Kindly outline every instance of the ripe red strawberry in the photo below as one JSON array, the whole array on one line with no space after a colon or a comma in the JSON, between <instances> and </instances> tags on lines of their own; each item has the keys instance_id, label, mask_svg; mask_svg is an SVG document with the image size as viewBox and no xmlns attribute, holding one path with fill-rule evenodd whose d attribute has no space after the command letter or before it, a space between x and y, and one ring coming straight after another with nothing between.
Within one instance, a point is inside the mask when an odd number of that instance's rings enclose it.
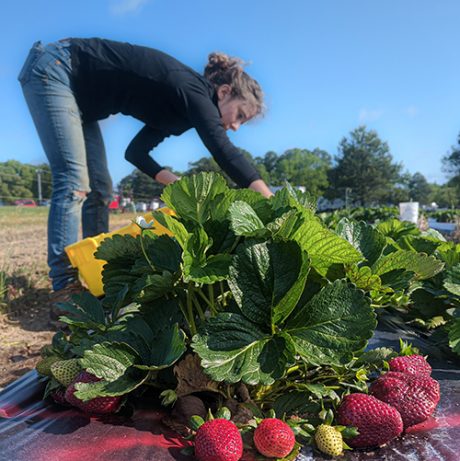
<instances>
[{"instance_id":1,"label":"ripe red strawberry","mask_svg":"<svg viewBox=\"0 0 460 461\"><path fill-rule=\"evenodd\" d=\"M254 443L259 453L267 457L274 458L284 458L293 450L295 443L295 436L290 426L280 419L274 418L265 418L258 426L254 432Z\"/></svg>"},{"instance_id":2,"label":"ripe red strawberry","mask_svg":"<svg viewBox=\"0 0 460 461\"><path fill-rule=\"evenodd\" d=\"M74 395L76 390L75 385L78 383L88 383L101 381L101 379L85 371L82 371L67 388L65 394L65 398L67 402L83 411L84 412L90 414L107 414L116 412L120 405L121 397L97 397L87 401L82 401Z\"/></svg>"},{"instance_id":3,"label":"ripe red strawberry","mask_svg":"<svg viewBox=\"0 0 460 461\"><path fill-rule=\"evenodd\" d=\"M402 433L403 427L402 417L396 409L372 396L360 393L354 393L344 397L341 404L338 409L338 420L339 424L347 426L353 426L358 429L359 435L351 439L347 440L347 444L356 448L367 448L380 446L388 442Z\"/></svg>"},{"instance_id":4,"label":"ripe red strawberry","mask_svg":"<svg viewBox=\"0 0 460 461\"><path fill-rule=\"evenodd\" d=\"M226 419L219 418L205 422L197 431L195 439L195 457L200 461L237 461L241 459L243 452L243 443L241 435L236 425L232 422Z\"/></svg>"},{"instance_id":5,"label":"ripe red strawberry","mask_svg":"<svg viewBox=\"0 0 460 461\"><path fill-rule=\"evenodd\" d=\"M424 375L413 375L405 373L393 372L388 372L377 379L370 387L370 392L377 398L387 403L395 408L400 412L405 428L424 421L433 413L440 399L440 390L439 383L431 377Z\"/></svg>"},{"instance_id":6,"label":"ripe red strawberry","mask_svg":"<svg viewBox=\"0 0 460 461\"><path fill-rule=\"evenodd\" d=\"M420 355L410 355L406 356L399 356L394 358L389 361L389 364L391 371L400 372L416 375L421 375L430 376L432 371L431 367L424 357Z\"/></svg>"}]
</instances>

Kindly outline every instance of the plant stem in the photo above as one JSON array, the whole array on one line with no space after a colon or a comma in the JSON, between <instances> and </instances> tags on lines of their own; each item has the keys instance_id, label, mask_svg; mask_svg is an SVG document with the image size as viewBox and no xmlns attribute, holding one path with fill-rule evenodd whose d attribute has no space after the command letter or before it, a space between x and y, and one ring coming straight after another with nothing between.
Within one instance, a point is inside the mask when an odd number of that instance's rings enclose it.
<instances>
[{"instance_id":1,"label":"plant stem","mask_svg":"<svg viewBox=\"0 0 460 461\"><path fill-rule=\"evenodd\" d=\"M232 385L228 384L226 387L226 396L228 400L231 400L234 392L234 390Z\"/></svg>"},{"instance_id":2,"label":"plant stem","mask_svg":"<svg viewBox=\"0 0 460 461\"><path fill-rule=\"evenodd\" d=\"M211 305L210 301L203 292L203 290L201 289L197 290L194 292L197 293L206 303L209 307Z\"/></svg>"},{"instance_id":3,"label":"plant stem","mask_svg":"<svg viewBox=\"0 0 460 461\"><path fill-rule=\"evenodd\" d=\"M197 310L201 321L204 321L205 319L205 315L200 305L198 300L194 294L192 297L192 299L194 304Z\"/></svg>"},{"instance_id":4,"label":"plant stem","mask_svg":"<svg viewBox=\"0 0 460 461\"><path fill-rule=\"evenodd\" d=\"M311 382L312 383L319 381L327 380L332 379L337 380L341 379L341 377L337 375L331 375L327 376L321 375L312 379Z\"/></svg>"},{"instance_id":5,"label":"plant stem","mask_svg":"<svg viewBox=\"0 0 460 461\"><path fill-rule=\"evenodd\" d=\"M219 282L219 283L221 294L222 301L222 305L225 307L227 304L225 295L224 286L222 281Z\"/></svg>"},{"instance_id":6,"label":"plant stem","mask_svg":"<svg viewBox=\"0 0 460 461\"><path fill-rule=\"evenodd\" d=\"M155 267L148 256L145 250L144 243L144 239L143 235L144 233L144 229L141 230L140 239L141 249L144 256L149 265L153 272L156 272L156 268Z\"/></svg>"},{"instance_id":7,"label":"plant stem","mask_svg":"<svg viewBox=\"0 0 460 461\"><path fill-rule=\"evenodd\" d=\"M196 334L197 332L195 321L194 317L192 300L193 294L193 282L189 282L188 286L187 301L187 310L189 318L190 329L192 336Z\"/></svg>"},{"instance_id":8,"label":"plant stem","mask_svg":"<svg viewBox=\"0 0 460 461\"><path fill-rule=\"evenodd\" d=\"M212 316L215 316L217 313L215 306L215 302L213 285L208 285L208 289L210 302L210 308Z\"/></svg>"},{"instance_id":9,"label":"plant stem","mask_svg":"<svg viewBox=\"0 0 460 461\"><path fill-rule=\"evenodd\" d=\"M237 236L237 239L236 237L235 241L229 251L226 253L231 254L232 254L233 251L239 243L241 239L241 236Z\"/></svg>"},{"instance_id":10,"label":"plant stem","mask_svg":"<svg viewBox=\"0 0 460 461\"><path fill-rule=\"evenodd\" d=\"M184 306L182 302L182 301L179 300L178 303L182 313L185 319L190 330L191 330L191 323L188 316L187 310Z\"/></svg>"}]
</instances>

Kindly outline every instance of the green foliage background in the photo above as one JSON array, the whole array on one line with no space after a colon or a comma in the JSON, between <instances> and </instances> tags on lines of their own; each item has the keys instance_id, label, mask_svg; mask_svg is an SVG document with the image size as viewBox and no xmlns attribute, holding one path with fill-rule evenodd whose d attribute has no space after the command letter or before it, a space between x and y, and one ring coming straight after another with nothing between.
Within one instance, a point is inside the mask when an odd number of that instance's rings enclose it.
<instances>
[{"instance_id":1,"label":"green foliage background","mask_svg":"<svg viewBox=\"0 0 460 461\"><path fill-rule=\"evenodd\" d=\"M442 207L454 208L460 205L460 144L453 146L443 159L443 168L450 180L444 185L430 184L420 172L410 173L404 170L403 165L394 161L389 145L380 139L376 131L359 126L340 141L337 155L333 156L319 147L312 149L293 147L281 153L269 151L262 156L253 156L250 152L242 150L247 159L253 164L266 182L272 186L282 186L287 182L295 186L304 186L311 197L319 197L347 199L348 204L354 206L371 206L396 204L402 201L414 200L426 205L435 202ZM45 164L36 166L22 163L16 160L0 163L0 201L6 204L12 204L17 198L38 198L37 170L42 170L42 197L47 200L51 195L51 176L49 166ZM130 197L137 201L148 201L161 195L164 187L136 169L118 183L118 190L123 196ZM213 158L207 155L191 163L185 172L174 171L182 177L203 172L216 172L222 174L231 188L236 186L221 170Z\"/></svg>"}]
</instances>

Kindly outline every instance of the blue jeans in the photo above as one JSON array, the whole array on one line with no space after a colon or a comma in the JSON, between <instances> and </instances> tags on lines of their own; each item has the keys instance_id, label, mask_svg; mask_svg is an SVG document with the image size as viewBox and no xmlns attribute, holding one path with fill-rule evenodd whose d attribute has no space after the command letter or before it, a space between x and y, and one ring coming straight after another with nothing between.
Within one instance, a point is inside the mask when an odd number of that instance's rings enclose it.
<instances>
[{"instance_id":1,"label":"blue jeans","mask_svg":"<svg viewBox=\"0 0 460 461\"><path fill-rule=\"evenodd\" d=\"M40 41L34 44L18 77L28 106L51 168L53 189L48 224L48 262L53 289L58 290L77 279L76 270L72 268L64 249L68 245L77 241L81 219L84 238L108 231L108 207L112 193L112 183L108 169L104 144L98 122L83 122L72 86L72 77L70 43L65 40L44 46Z\"/></svg>"}]
</instances>

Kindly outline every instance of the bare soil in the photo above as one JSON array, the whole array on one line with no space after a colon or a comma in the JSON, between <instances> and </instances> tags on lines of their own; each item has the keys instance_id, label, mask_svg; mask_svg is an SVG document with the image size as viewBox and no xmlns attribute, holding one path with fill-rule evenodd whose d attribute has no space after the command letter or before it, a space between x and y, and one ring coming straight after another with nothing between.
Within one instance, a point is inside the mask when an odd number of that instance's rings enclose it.
<instances>
[{"instance_id":1,"label":"bare soil","mask_svg":"<svg viewBox=\"0 0 460 461\"><path fill-rule=\"evenodd\" d=\"M40 350L44 345L49 344L55 331L49 324L49 319L51 284L48 278L47 255L47 224L48 208L0 207L0 389L16 379L33 368L40 357ZM135 215L131 213L124 214L112 214L110 218L110 231L130 224Z\"/></svg>"}]
</instances>

